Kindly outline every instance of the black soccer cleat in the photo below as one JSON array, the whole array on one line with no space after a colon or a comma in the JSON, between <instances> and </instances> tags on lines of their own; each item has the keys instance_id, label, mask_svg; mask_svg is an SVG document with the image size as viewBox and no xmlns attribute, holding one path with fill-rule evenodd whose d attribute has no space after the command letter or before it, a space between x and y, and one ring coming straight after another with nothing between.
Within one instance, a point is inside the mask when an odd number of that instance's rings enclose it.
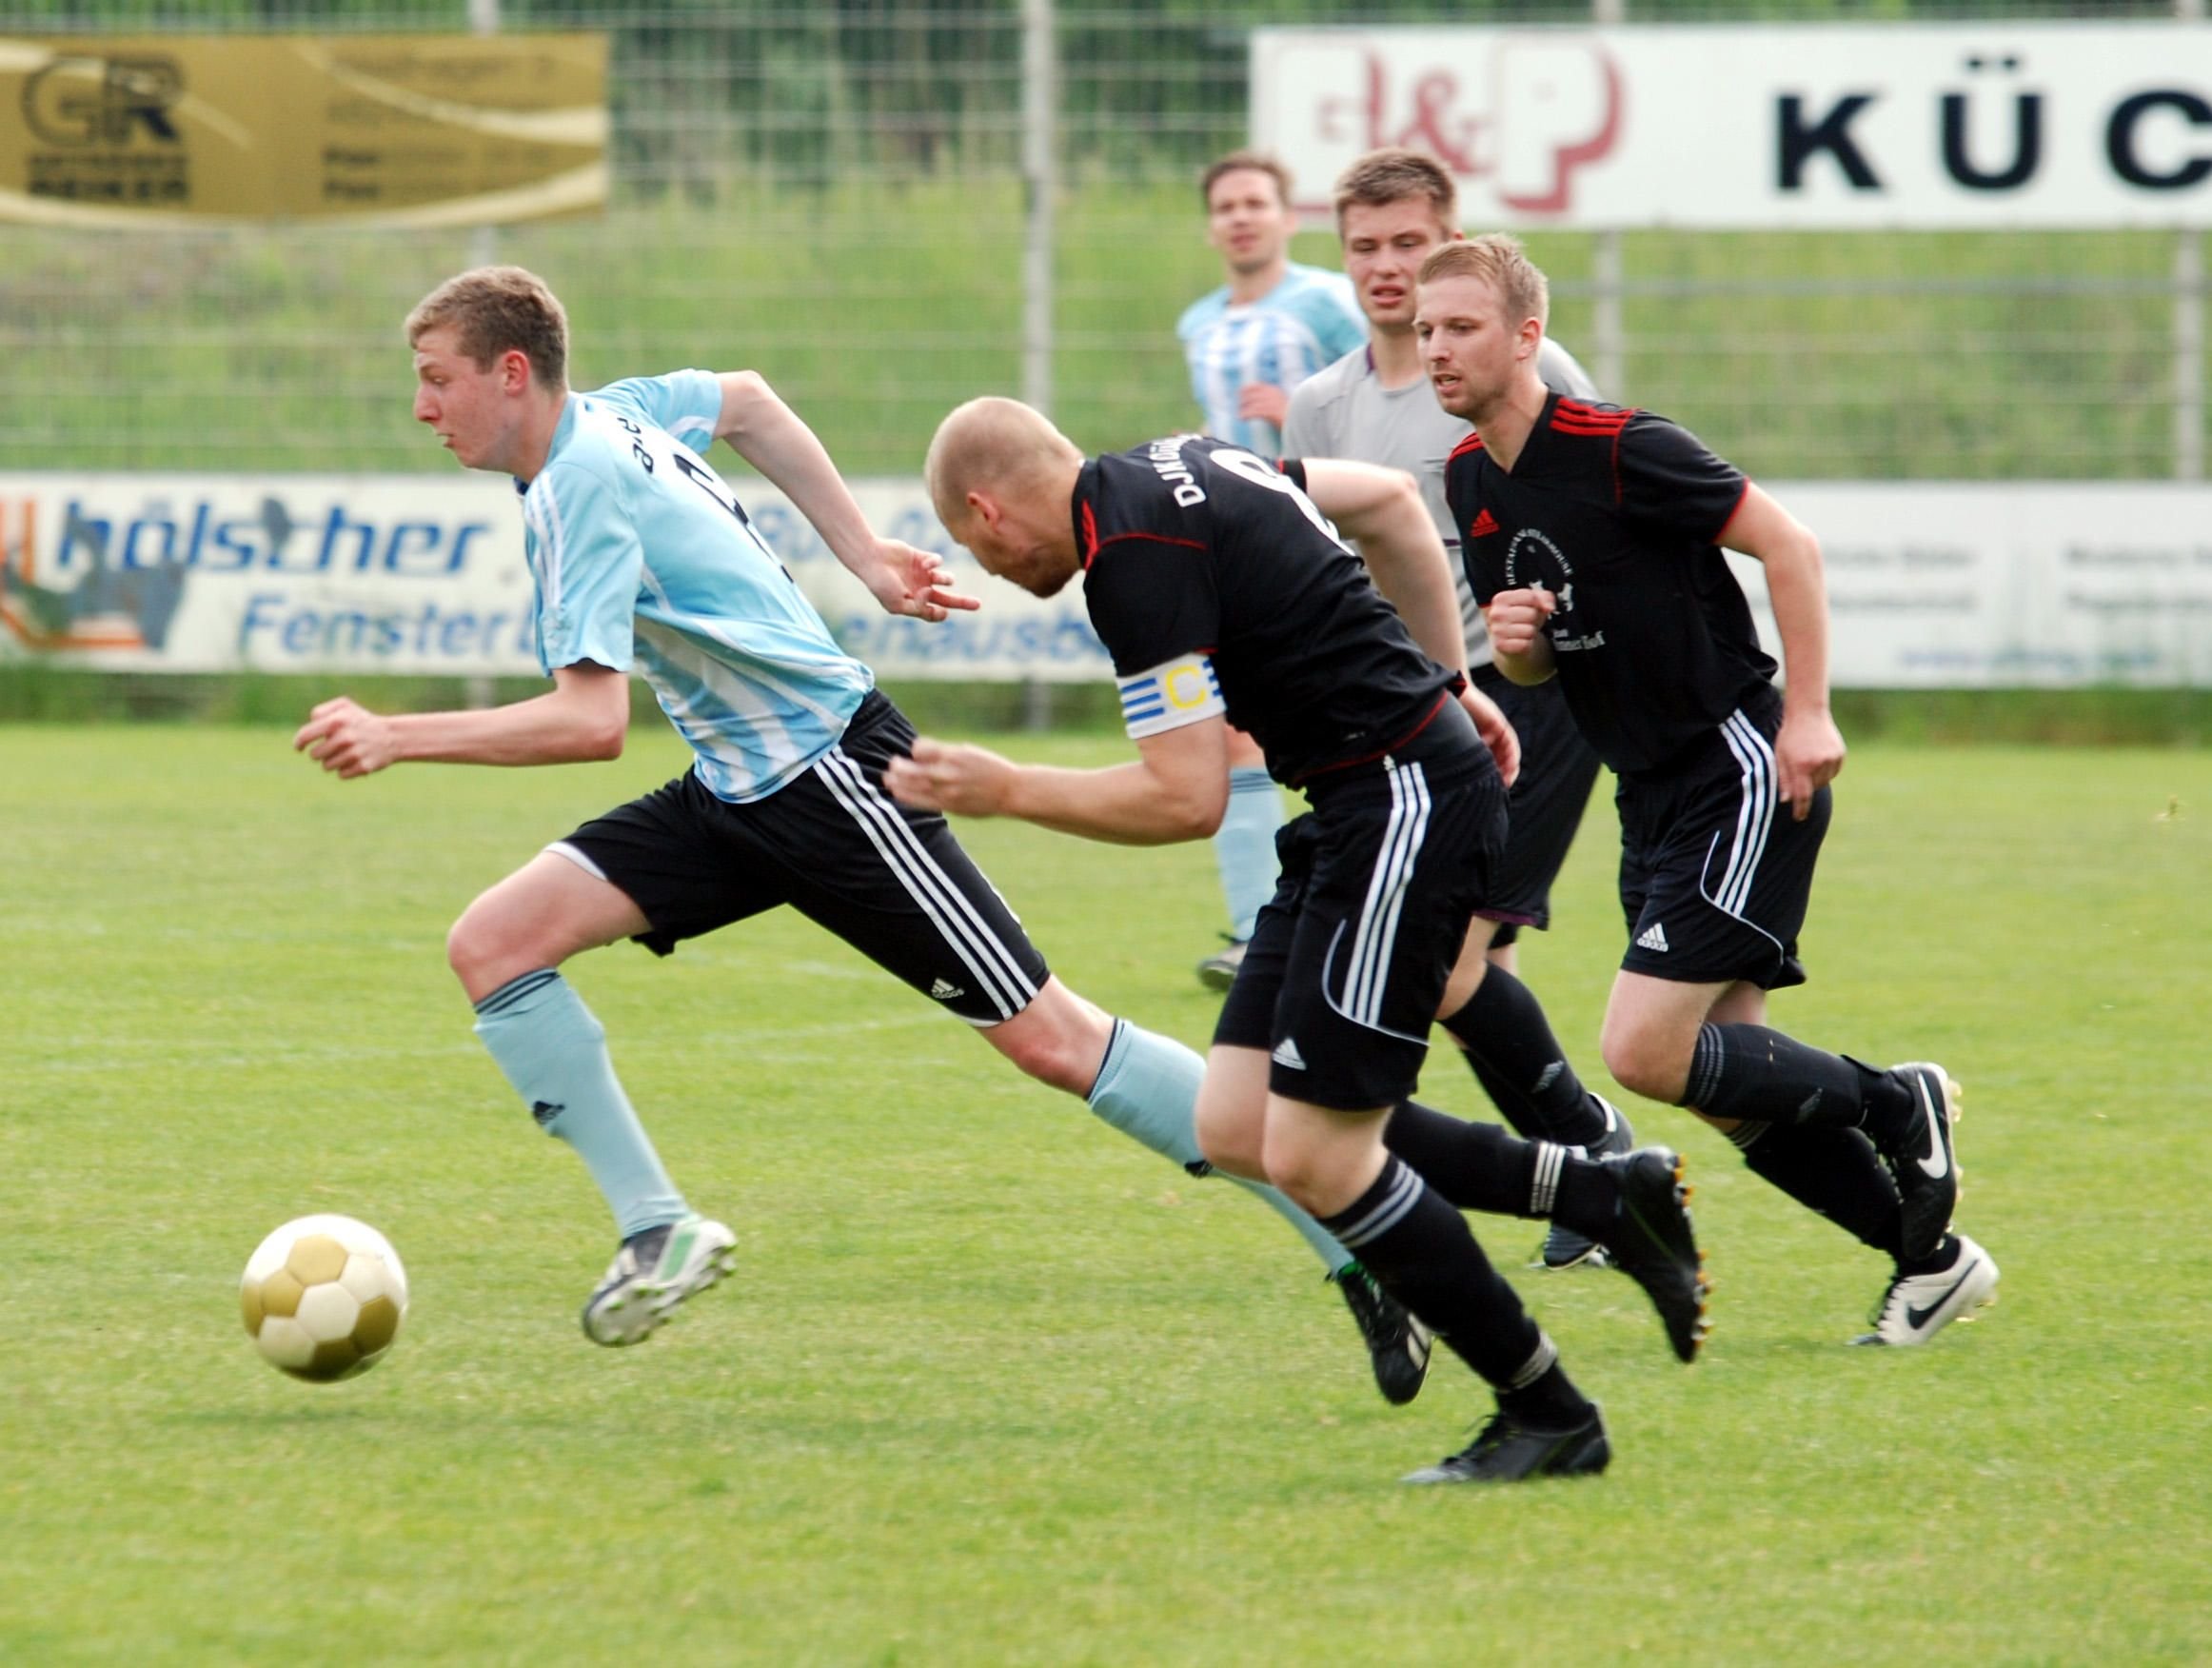
<instances>
[{"instance_id":1,"label":"black soccer cleat","mask_svg":"<svg viewBox=\"0 0 2212 1668\"><path fill-rule=\"evenodd\" d=\"M1909 1062L1890 1068L1889 1075L1904 1084L1913 1099L1914 1112L1895 1147L1882 1149L1901 1197L1901 1263L1909 1266L1927 1261L1941 1248L1958 1202L1960 1179L1951 1126L1957 1121L1962 1090L1940 1064Z\"/></svg>"},{"instance_id":2,"label":"black soccer cleat","mask_svg":"<svg viewBox=\"0 0 2212 1668\"><path fill-rule=\"evenodd\" d=\"M1643 1287L1658 1311L1673 1352L1685 1364L1693 1361L1710 1328L1706 1310L1710 1292L1688 1203L1690 1190L1683 1182L1683 1161L1670 1149L1655 1146L1599 1161L1615 1177L1620 1192L1615 1220L1604 1239L1614 1264Z\"/></svg>"},{"instance_id":3,"label":"black soccer cleat","mask_svg":"<svg viewBox=\"0 0 2212 1668\"><path fill-rule=\"evenodd\" d=\"M1590 1476L1604 1471L1611 1455L1599 1409L1593 1403L1584 1422L1567 1430L1546 1430L1525 1425L1502 1410L1491 1419L1467 1449L1402 1479L1412 1484L1516 1482L1548 1476Z\"/></svg>"},{"instance_id":4,"label":"black soccer cleat","mask_svg":"<svg viewBox=\"0 0 2212 1668\"><path fill-rule=\"evenodd\" d=\"M1432 1334L1355 1262L1331 1277L1355 1320L1369 1350L1374 1378L1382 1396L1394 1406L1412 1402L1423 1387L1432 1353Z\"/></svg>"},{"instance_id":5,"label":"black soccer cleat","mask_svg":"<svg viewBox=\"0 0 2212 1668\"><path fill-rule=\"evenodd\" d=\"M1232 986L1242 964L1250 941L1224 934L1225 943L1224 948L1200 960L1195 969L1200 984L1211 990L1225 992Z\"/></svg>"}]
</instances>

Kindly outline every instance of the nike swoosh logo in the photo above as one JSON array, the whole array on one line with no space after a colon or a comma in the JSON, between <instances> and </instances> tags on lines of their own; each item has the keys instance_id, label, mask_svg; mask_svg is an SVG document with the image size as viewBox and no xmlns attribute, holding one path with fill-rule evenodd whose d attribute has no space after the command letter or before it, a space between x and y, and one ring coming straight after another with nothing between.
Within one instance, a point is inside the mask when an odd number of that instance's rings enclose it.
<instances>
[{"instance_id":1,"label":"nike swoosh logo","mask_svg":"<svg viewBox=\"0 0 2212 1668\"><path fill-rule=\"evenodd\" d=\"M1924 1074L1915 1079L1928 1125L1930 1151L1928 1156L1915 1160L1922 1172L1931 1180L1941 1180L1949 1173L1949 1161L1940 1126L1944 1113L1934 1105L1926 1078Z\"/></svg>"},{"instance_id":2,"label":"nike swoosh logo","mask_svg":"<svg viewBox=\"0 0 2212 1668\"><path fill-rule=\"evenodd\" d=\"M1959 1277L1938 1301L1925 1308L1919 1308L1908 1305L1906 1309L1906 1319L1909 1326L1916 1332L1949 1301L1957 1294L1966 1278L1980 1264L1978 1258L1959 1272Z\"/></svg>"}]
</instances>

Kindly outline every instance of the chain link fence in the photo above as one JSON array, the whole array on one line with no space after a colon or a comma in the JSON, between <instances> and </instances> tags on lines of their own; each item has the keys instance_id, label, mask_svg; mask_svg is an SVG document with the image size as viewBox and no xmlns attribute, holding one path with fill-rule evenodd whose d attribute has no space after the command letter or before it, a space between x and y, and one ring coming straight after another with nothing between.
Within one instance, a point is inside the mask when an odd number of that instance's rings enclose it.
<instances>
[{"instance_id":1,"label":"chain link fence","mask_svg":"<svg viewBox=\"0 0 2212 1668\"><path fill-rule=\"evenodd\" d=\"M579 385L683 365L759 367L814 423L851 473L911 474L941 412L979 391L1023 392L1024 240L1034 205L1024 170L1024 0L826 0L817 5L611 7L543 0L249 0L44 7L0 0L0 34L600 29L612 37L614 201L603 217L430 235L286 227L101 234L15 228L0 243L0 447L12 467L412 470L444 467L409 416L410 374L399 320L433 283L488 255L537 268L570 305ZM1673 414L1755 473L1778 478L2129 478L2201 474L2200 239L2183 233L1633 233L1618 234L1611 397ZM1291 23L2172 18L2195 0L2063 6L1914 5L1904 0L1716 4L1626 0L1365 7L1155 0L1110 9L1060 7L1054 20L1051 314L1049 370L1055 414L1085 447L1122 447L1195 421L1173 323L1183 305L1219 281L1195 183L1202 163L1246 138L1250 30ZM1530 242L1554 281L1553 334L1587 352L1601 282L1597 236L1547 232ZM1319 226L1299 237L1295 258L1336 266L1334 236Z\"/></svg>"}]
</instances>

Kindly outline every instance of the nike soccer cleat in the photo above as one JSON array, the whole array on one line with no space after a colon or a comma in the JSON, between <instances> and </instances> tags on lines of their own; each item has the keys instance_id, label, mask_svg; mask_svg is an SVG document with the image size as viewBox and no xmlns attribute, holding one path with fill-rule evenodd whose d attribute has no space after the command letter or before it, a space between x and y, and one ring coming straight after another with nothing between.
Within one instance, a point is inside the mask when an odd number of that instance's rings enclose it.
<instances>
[{"instance_id":1,"label":"nike soccer cleat","mask_svg":"<svg viewBox=\"0 0 2212 1668\"><path fill-rule=\"evenodd\" d=\"M1951 1237L1956 1253L1941 1270L1912 1274L1899 1273L1891 1281L1872 1319L1875 1330L1852 1340L1861 1345L1912 1346L1925 1343L1950 1321L1973 1320L1973 1311L1995 1301L2000 1271L1992 1259L1978 1244L1962 1235Z\"/></svg>"},{"instance_id":2,"label":"nike soccer cleat","mask_svg":"<svg viewBox=\"0 0 2212 1668\"><path fill-rule=\"evenodd\" d=\"M1610 1446L1598 1408L1592 1405L1585 1422L1568 1430L1544 1430L1523 1424L1502 1410L1490 1420L1468 1449L1405 1477L1407 1483L1495 1483L1520 1481L1545 1476L1588 1476L1603 1471L1610 1459Z\"/></svg>"},{"instance_id":3,"label":"nike soccer cleat","mask_svg":"<svg viewBox=\"0 0 2212 1668\"><path fill-rule=\"evenodd\" d=\"M604 1346L622 1346L644 1340L685 1299L707 1288L737 1268L734 1234L723 1224L694 1215L677 1223L646 1229L625 1240L602 1281L583 1308L582 1324L586 1336Z\"/></svg>"},{"instance_id":4,"label":"nike soccer cleat","mask_svg":"<svg viewBox=\"0 0 2212 1668\"><path fill-rule=\"evenodd\" d=\"M1962 1091L1942 1066L1931 1062L1911 1062L1891 1067L1889 1075L1901 1082L1913 1096L1914 1113L1895 1149L1883 1152L1901 1196L1901 1263L1912 1266L1934 1256L1947 1233L1960 1193L1951 1125L1957 1121Z\"/></svg>"},{"instance_id":5,"label":"nike soccer cleat","mask_svg":"<svg viewBox=\"0 0 2212 1668\"><path fill-rule=\"evenodd\" d=\"M1610 1261L1604 1245L1555 1221L1550 1227L1542 1245L1536 1265L1553 1273L1580 1266L1602 1268ZM1610 1120L1605 1137L1585 1149L1590 1158L1598 1159L1629 1153L1635 1146L1634 1134L1627 1119L1604 1098L1591 1095Z\"/></svg>"},{"instance_id":6,"label":"nike soccer cleat","mask_svg":"<svg viewBox=\"0 0 2212 1668\"><path fill-rule=\"evenodd\" d=\"M1615 1264L1642 1286L1657 1309L1674 1354L1685 1363L1693 1361L1708 1331L1707 1305L1710 1290L1687 1203L1691 1190L1683 1182L1683 1162L1669 1149L1656 1146L1600 1161L1615 1177L1621 1191L1616 1219L1605 1241Z\"/></svg>"},{"instance_id":7,"label":"nike soccer cleat","mask_svg":"<svg viewBox=\"0 0 2212 1668\"><path fill-rule=\"evenodd\" d=\"M1228 940L1223 949L1200 961L1196 965L1196 973L1201 983L1209 989L1225 992L1232 986L1243 961L1250 941L1224 935Z\"/></svg>"},{"instance_id":8,"label":"nike soccer cleat","mask_svg":"<svg viewBox=\"0 0 2212 1668\"><path fill-rule=\"evenodd\" d=\"M1369 1350L1375 1380L1385 1399L1394 1405L1408 1404L1421 1392L1432 1354L1432 1335L1361 1267L1352 1263L1332 1278L1358 1324Z\"/></svg>"}]
</instances>

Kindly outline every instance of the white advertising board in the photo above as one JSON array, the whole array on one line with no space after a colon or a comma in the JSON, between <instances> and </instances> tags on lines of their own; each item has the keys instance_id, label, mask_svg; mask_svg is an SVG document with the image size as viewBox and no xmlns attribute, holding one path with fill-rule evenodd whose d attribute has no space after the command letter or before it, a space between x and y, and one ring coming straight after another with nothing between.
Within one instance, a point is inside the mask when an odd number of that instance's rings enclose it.
<instances>
[{"instance_id":1,"label":"white advertising board","mask_svg":"<svg viewBox=\"0 0 2212 1668\"><path fill-rule=\"evenodd\" d=\"M520 515L506 482L487 477L0 475L0 655L121 670L537 674ZM1839 686L1886 687L2212 684L2212 486L2160 483L2051 485L1767 483L1823 539L1833 620L1832 681ZM918 480L858 482L855 492L879 529L948 554L961 586L983 598L983 610L936 626L886 616L783 500L766 489L744 491L752 517L843 644L888 679L1089 681L1112 676L1076 587L1044 602L986 575L940 529ZM1737 562L1764 619L1764 591L1756 563Z\"/></svg>"},{"instance_id":2,"label":"white advertising board","mask_svg":"<svg viewBox=\"0 0 2212 1668\"><path fill-rule=\"evenodd\" d=\"M516 496L503 478L0 474L0 653L118 670L538 674L531 626L533 597ZM861 481L853 489L877 528L945 555L962 588L986 598L986 608L934 625L886 615L782 498L757 483L738 483L752 518L843 645L886 678L1088 681L1112 675L1083 608L1079 585L1047 603L987 576L941 529L918 480Z\"/></svg>"},{"instance_id":3,"label":"white advertising board","mask_svg":"<svg viewBox=\"0 0 2212 1668\"><path fill-rule=\"evenodd\" d=\"M1404 145L1436 155L1458 178L1461 222L1470 228L1781 228L2202 227L2212 224L2212 26L2153 22L1866 26L1411 27L1254 30L1251 58L1252 139L1290 166L1301 208L1327 215L1332 180L1356 155L1381 145Z\"/></svg>"}]
</instances>

